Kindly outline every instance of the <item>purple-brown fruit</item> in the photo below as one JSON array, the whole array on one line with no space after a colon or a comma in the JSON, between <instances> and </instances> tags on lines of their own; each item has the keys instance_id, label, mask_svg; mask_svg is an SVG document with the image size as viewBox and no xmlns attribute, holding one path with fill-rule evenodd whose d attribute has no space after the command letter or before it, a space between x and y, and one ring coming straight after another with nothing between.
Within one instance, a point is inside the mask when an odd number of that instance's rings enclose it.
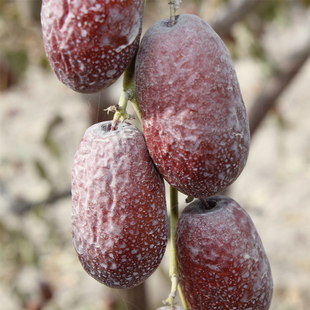
<instances>
[{"instance_id":1,"label":"purple-brown fruit","mask_svg":"<svg viewBox=\"0 0 310 310\"><path fill-rule=\"evenodd\" d=\"M81 141L75 156L72 172L72 238L79 259L86 272L101 283L114 288L128 288L133 287L143 282L153 273L160 263L165 251L167 240L167 217L164 182L152 162L147 150L143 135L135 126L128 123L118 123L115 130L111 130L112 122L102 122L94 125L87 129Z\"/></svg>"},{"instance_id":2,"label":"purple-brown fruit","mask_svg":"<svg viewBox=\"0 0 310 310\"><path fill-rule=\"evenodd\" d=\"M206 205L197 199L187 206L182 212L177 224L175 242L181 288L190 310L222 309L251 310L268 310L270 305L273 291L273 284L270 265L261 240L255 227L249 215L233 199L223 196L215 196L205 199Z\"/></svg>"},{"instance_id":3,"label":"purple-brown fruit","mask_svg":"<svg viewBox=\"0 0 310 310\"><path fill-rule=\"evenodd\" d=\"M112 1L104 0L43 0L41 14L41 18L44 46L50 63L59 80L69 87L76 91L84 93L92 93L97 92L107 87L117 80L129 64L134 55L140 40L142 26L143 0L129 0L125 1L119 0Z\"/></svg>"},{"instance_id":4,"label":"purple-brown fruit","mask_svg":"<svg viewBox=\"0 0 310 310\"><path fill-rule=\"evenodd\" d=\"M142 40L136 60L136 85L137 97L142 117L143 130L148 148L156 166L167 181L178 190L190 196L197 197L206 197L211 196L223 190L237 178L245 166L248 155L250 138L248 120L239 85L231 58L223 42L210 26L197 16L184 14L176 17L176 22L173 26L169 19L158 21L148 30Z\"/></svg>"}]
</instances>

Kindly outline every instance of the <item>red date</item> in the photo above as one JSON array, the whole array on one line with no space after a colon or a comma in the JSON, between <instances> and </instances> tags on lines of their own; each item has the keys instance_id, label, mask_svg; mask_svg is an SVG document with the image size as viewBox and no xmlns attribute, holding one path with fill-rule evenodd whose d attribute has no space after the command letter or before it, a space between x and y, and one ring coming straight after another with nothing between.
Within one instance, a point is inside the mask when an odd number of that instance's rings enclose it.
<instances>
[{"instance_id":1,"label":"red date","mask_svg":"<svg viewBox=\"0 0 310 310\"><path fill-rule=\"evenodd\" d=\"M97 92L107 87L117 80L129 64L135 53L140 39L142 24L143 0L129 0L125 1L119 0L112 1L102 0L82 0L78 1L56 0L43 0L41 14L41 18L44 46L50 63L59 80L69 87L78 92L87 93Z\"/></svg>"},{"instance_id":2,"label":"red date","mask_svg":"<svg viewBox=\"0 0 310 310\"><path fill-rule=\"evenodd\" d=\"M112 122L104 122L93 125L86 131L75 156L72 173L72 238L79 259L86 272L100 282L110 287L117 288L130 288L143 282L156 270L165 252L168 232L164 182L154 166L148 153L142 133L133 125L126 123L117 124L116 129L111 131Z\"/></svg>"},{"instance_id":3,"label":"red date","mask_svg":"<svg viewBox=\"0 0 310 310\"><path fill-rule=\"evenodd\" d=\"M187 206L182 212L178 221L175 240L180 282L183 293L190 310L221 309L245 309L268 310L271 302L273 287L270 265L261 240L255 227L249 215L233 199L223 196L215 196L203 200L205 201L196 200Z\"/></svg>"},{"instance_id":4,"label":"red date","mask_svg":"<svg viewBox=\"0 0 310 310\"><path fill-rule=\"evenodd\" d=\"M143 128L148 148L156 166L167 181L178 190L190 196L197 197L206 197L211 196L221 191L236 180L245 166L248 157L250 136L248 120L239 85L231 58L223 42L210 26L197 16L193 15L180 15L176 17L176 22L173 26L169 19L158 21L148 30L143 38L136 60L136 84L137 98L141 111Z\"/></svg>"}]
</instances>

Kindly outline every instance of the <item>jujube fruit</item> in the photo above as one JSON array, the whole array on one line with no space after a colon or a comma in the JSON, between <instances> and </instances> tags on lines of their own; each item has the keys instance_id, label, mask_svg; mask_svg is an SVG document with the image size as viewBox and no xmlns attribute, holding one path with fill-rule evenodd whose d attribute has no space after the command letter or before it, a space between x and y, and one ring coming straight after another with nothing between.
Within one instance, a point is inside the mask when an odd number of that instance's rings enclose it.
<instances>
[{"instance_id":1,"label":"jujube fruit","mask_svg":"<svg viewBox=\"0 0 310 310\"><path fill-rule=\"evenodd\" d=\"M119 288L129 288L137 285L144 281L153 273L160 263L166 249L168 227L164 183L162 178L154 166L148 153L143 135L135 126L128 123L118 123L115 130L111 130L112 122L102 122L94 125L87 129L80 143L74 159L72 174L72 238L79 259L85 271L98 281L110 287Z\"/></svg>"},{"instance_id":2,"label":"jujube fruit","mask_svg":"<svg viewBox=\"0 0 310 310\"><path fill-rule=\"evenodd\" d=\"M190 310L223 309L232 309L243 310L247 309L260 310L268 310L270 305L273 289L273 284L270 265L261 240L255 227L250 217L240 205L232 199L224 196L215 196L205 199L205 204L199 200L195 200L185 208L181 214L177 224L175 240L180 282L183 294Z\"/></svg>"},{"instance_id":3,"label":"jujube fruit","mask_svg":"<svg viewBox=\"0 0 310 310\"><path fill-rule=\"evenodd\" d=\"M223 190L237 178L245 166L248 155L250 138L248 120L239 85L231 58L223 42L210 26L197 16L188 14L176 16L176 21L173 26L169 19L159 21L149 28L142 40L136 60L136 73L135 82L138 102L141 111L143 130L148 148L155 164L165 179L174 187L185 194L195 197L206 197L211 196Z\"/></svg>"},{"instance_id":4,"label":"jujube fruit","mask_svg":"<svg viewBox=\"0 0 310 310\"><path fill-rule=\"evenodd\" d=\"M41 19L44 45L49 61L59 80L69 87L78 92L87 93L97 92L107 87L117 80L129 64L135 53L140 39L142 24L143 0L129 0L125 1L119 0L112 1L102 0L82 0L78 1L56 0L43 0L41 14Z\"/></svg>"}]
</instances>

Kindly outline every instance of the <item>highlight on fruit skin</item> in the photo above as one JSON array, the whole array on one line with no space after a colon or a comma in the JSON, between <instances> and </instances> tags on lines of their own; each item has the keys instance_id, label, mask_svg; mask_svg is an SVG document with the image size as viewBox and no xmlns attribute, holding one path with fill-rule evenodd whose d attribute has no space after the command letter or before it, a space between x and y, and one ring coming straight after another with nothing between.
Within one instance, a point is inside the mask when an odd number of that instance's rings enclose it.
<instances>
[{"instance_id":1,"label":"highlight on fruit skin","mask_svg":"<svg viewBox=\"0 0 310 310\"><path fill-rule=\"evenodd\" d=\"M204 202L196 200L187 206L181 214L177 224L175 241L180 283L184 297L190 310L221 309L242 309L269 310L273 291L273 283L270 264L259 235L250 217L242 207L233 199L223 196L215 196L204 199Z\"/></svg>"},{"instance_id":2,"label":"highlight on fruit skin","mask_svg":"<svg viewBox=\"0 0 310 310\"><path fill-rule=\"evenodd\" d=\"M155 164L168 183L181 192L189 196L198 198L211 196L220 192L235 181L245 166L249 151L250 136L248 120L237 77L231 58L222 40L209 25L197 16L189 14L181 14L176 17L174 26L170 24L170 19L160 20L149 28L142 39L136 59L136 67L135 82L137 98L141 112L143 129L150 154Z\"/></svg>"},{"instance_id":3,"label":"highlight on fruit skin","mask_svg":"<svg viewBox=\"0 0 310 310\"><path fill-rule=\"evenodd\" d=\"M156 269L160 263L165 251L168 237L168 227L164 181L155 168L148 153L143 135L139 129L130 123L118 123L115 130L111 131L112 121L95 124L86 130L75 156L72 171L72 208L71 223L73 243L79 259L86 272L98 281L112 288L131 288L145 281Z\"/></svg>"},{"instance_id":4,"label":"highlight on fruit skin","mask_svg":"<svg viewBox=\"0 0 310 310\"><path fill-rule=\"evenodd\" d=\"M116 81L125 70L132 59L139 44L142 27L143 9L143 0L129 0L125 1L119 0L112 1L104 0L95 0L91 1L85 0L76 1L58 0L42 0L41 19L44 47L50 64L60 81L75 91L85 93L92 93L100 91L106 88Z\"/></svg>"}]
</instances>

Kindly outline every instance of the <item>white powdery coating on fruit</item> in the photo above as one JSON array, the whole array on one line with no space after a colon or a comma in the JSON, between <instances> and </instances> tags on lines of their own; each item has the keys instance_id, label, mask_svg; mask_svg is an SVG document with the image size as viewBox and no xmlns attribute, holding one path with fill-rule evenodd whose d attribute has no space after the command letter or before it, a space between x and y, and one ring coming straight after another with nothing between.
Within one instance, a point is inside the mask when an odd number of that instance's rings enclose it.
<instances>
[{"instance_id":1,"label":"white powdery coating on fruit","mask_svg":"<svg viewBox=\"0 0 310 310\"><path fill-rule=\"evenodd\" d=\"M155 271L163 256L167 240L167 218L165 202L165 192L163 180L155 169L148 153L142 133L135 126L125 123L119 124L114 132L107 129L110 122L106 122L93 125L86 131L75 156L72 174L72 232L74 245L84 269L97 280L111 287L122 288L127 288L137 285L142 282Z\"/></svg>"},{"instance_id":2,"label":"white powdery coating on fruit","mask_svg":"<svg viewBox=\"0 0 310 310\"><path fill-rule=\"evenodd\" d=\"M136 84L137 96L142 116L143 129L148 147L154 162L166 180L173 186L185 194L196 197L204 197L213 195L222 190L236 179L245 166L248 155L249 145L249 127L247 117L238 82L231 58L224 44L211 27L198 17L193 15L178 15L175 26L169 26L169 19L157 22L148 30L143 38L136 60Z\"/></svg>"},{"instance_id":3,"label":"white powdery coating on fruit","mask_svg":"<svg viewBox=\"0 0 310 310\"><path fill-rule=\"evenodd\" d=\"M177 225L176 240L177 258L179 266L181 286L190 310L199 309L217 309L216 307L223 305L230 309L253 309L268 310L271 302L273 287L270 265L261 240L249 215L231 198L216 196L209 199L217 200L217 207L209 212L204 213L194 212L197 201L186 207L180 217Z\"/></svg>"},{"instance_id":4,"label":"white powdery coating on fruit","mask_svg":"<svg viewBox=\"0 0 310 310\"><path fill-rule=\"evenodd\" d=\"M51 65L57 76L62 82L76 91L85 92L96 92L112 84L124 71L133 57L139 42L142 25L143 0L132 0L125 2L118 0L111 2L104 0L82 0L78 1L66 0L43 0L41 18L44 46Z\"/></svg>"}]
</instances>

